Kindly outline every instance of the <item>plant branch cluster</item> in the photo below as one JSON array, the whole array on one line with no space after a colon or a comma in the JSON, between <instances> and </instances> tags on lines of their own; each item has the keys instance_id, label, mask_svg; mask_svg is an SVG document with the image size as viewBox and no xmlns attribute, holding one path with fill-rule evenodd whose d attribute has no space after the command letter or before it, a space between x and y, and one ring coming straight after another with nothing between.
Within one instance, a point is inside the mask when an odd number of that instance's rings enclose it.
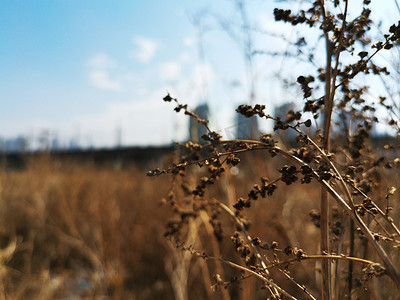
<instances>
[{"instance_id":1,"label":"plant branch cluster","mask_svg":"<svg viewBox=\"0 0 400 300\"><path fill-rule=\"evenodd\" d=\"M333 1L336 8L342 3L346 8L336 13L327 12L323 1L315 1L309 9L294 13L290 10L274 9L275 21L288 22L294 26L304 24L321 31L327 42L328 68L319 68L317 76L301 74L296 78L302 92L299 102L303 104L302 110L289 110L285 117L275 117L266 113L265 104L241 105L235 111L247 118L256 117L264 121L273 122L274 133L261 133L257 140L223 140L220 134L210 129L208 121L200 118L177 100L168 94L163 101L176 103L175 112L182 111L209 131L203 138L206 144L202 145L190 141L180 145L182 155L178 162L163 170L157 169L148 172L149 177L172 173L173 183L170 192L165 200L175 213L175 217L167 224L166 236L176 241L178 247L206 260L216 260L262 280L270 296L277 299L282 295L295 299L274 279L269 270L275 268L311 299L316 299L309 290L295 280L291 271L295 262L313 259L323 261L346 261L349 265L348 298L353 287L353 263L363 264L365 268L359 268L358 280L366 285L372 277L389 277L400 291L399 266L389 248L400 249L400 235L397 221L392 213L396 188L388 185L384 196L380 191L386 183L384 176L389 172L399 175L400 161L393 150L399 147L395 139L381 151L370 143L374 124L379 123L375 103L370 103L364 98L369 86L357 86L352 82L357 75L383 76L389 74L388 70L373 63L372 59L379 51L388 50L400 42L400 23L391 26L384 39L373 44L368 36L371 25L369 1L364 0L361 14L352 20L347 20L347 1ZM331 198L331 215L321 215L322 205L309 212L309 219L320 231L327 217L330 237L328 248L321 253L307 255L300 245L287 245L280 250L276 241L268 243L250 233L252 221L245 216L255 201L263 201L261 206L266 207L272 203L275 195L285 191L289 185L296 190L311 184L319 185ZM221 187L216 183L230 179L228 170L242 167L244 153L269 153L262 160L276 159L279 164L272 176L260 176L258 181L249 188L247 193L229 202L213 197L212 190ZM182 240L188 224L199 216L200 212L206 212L213 229L214 236L221 245L228 235L240 262L211 256L205 251L196 251L194 245L186 245ZM357 43L366 49L357 53L357 60L347 64L342 63L339 58L341 52L354 54ZM243 274L227 280L215 274L216 286L226 286L238 283L246 278ZM279 135L289 132L295 132L296 137L286 151L279 140ZM355 254L354 243L372 246L374 255ZM346 255L334 250L334 245L351 245ZM381 96L376 102L390 113L393 107L385 103L385 97ZM325 95L313 98L318 85L325 85ZM317 125L318 115L324 115L325 129L323 133ZM230 216L234 222L229 227L224 215ZM340 118L331 122L330 116L334 111ZM397 120L393 119L387 125L397 127ZM233 233L226 233L227 228L233 229ZM367 47L372 48L372 55L367 51Z\"/></svg>"}]
</instances>

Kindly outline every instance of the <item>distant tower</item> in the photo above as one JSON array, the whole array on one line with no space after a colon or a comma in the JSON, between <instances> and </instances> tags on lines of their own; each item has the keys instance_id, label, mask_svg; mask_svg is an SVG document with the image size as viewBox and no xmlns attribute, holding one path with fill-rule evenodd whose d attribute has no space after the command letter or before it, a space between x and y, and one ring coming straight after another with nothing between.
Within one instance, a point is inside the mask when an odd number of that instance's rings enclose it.
<instances>
[{"instance_id":1,"label":"distant tower","mask_svg":"<svg viewBox=\"0 0 400 300\"><path fill-rule=\"evenodd\" d=\"M295 107L294 103L288 102L275 107L275 111L274 117L279 118L283 121L287 120L287 115L289 111L296 111L296 107ZM281 130L280 129L279 134L282 139L287 142L291 142L295 140L297 133L293 130L289 129L287 130Z\"/></svg>"},{"instance_id":2,"label":"distant tower","mask_svg":"<svg viewBox=\"0 0 400 300\"><path fill-rule=\"evenodd\" d=\"M294 103L288 102L287 102L275 107L274 114L275 117L279 117L280 119L284 121L286 119L287 115L287 113L291 110L295 111L295 107Z\"/></svg>"},{"instance_id":3,"label":"distant tower","mask_svg":"<svg viewBox=\"0 0 400 300\"><path fill-rule=\"evenodd\" d=\"M198 123L194 118L190 118L189 129L189 136L191 141L198 143L205 143L205 142L201 137L209 132L207 130L204 125ZM209 118L209 111L208 106L205 102L196 107L194 111L195 114L201 119L208 120Z\"/></svg>"},{"instance_id":4,"label":"distant tower","mask_svg":"<svg viewBox=\"0 0 400 300\"><path fill-rule=\"evenodd\" d=\"M60 148L60 144L59 139L57 133L53 133L53 135L51 139L51 150L59 150Z\"/></svg>"},{"instance_id":5,"label":"distant tower","mask_svg":"<svg viewBox=\"0 0 400 300\"><path fill-rule=\"evenodd\" d=\"M236 117L236 139L258 139L259 137L259 132L257 116L255 116L248 118L244 116L241 114L237 114Z\"/></svg>"},{"instance_id":6,"label":"distant tower","mask_svg":"<svg viewBox=\"0 0 400 300\"><path fill-rule=\"evenodd\" d=\"M116 148L121 148L122 146L122 127L120 124L116 129L116 133L115 131L116 137Z\"/></svg>"},{"instance_id":7,"label":"distant tower","mask_svg":"<svg viewBox=\"0 0 400 300\"><path fill-rule=\"evenodd\" d=\"M207 104L208 94L209 91L207 74L206 70L201 66L205 65L205 53L203 45L204 25L205 16L203 12L201 12L194 16L192 20L193 24L197 30L197 45L198 63L200 79L198 83L201 90L204 93L202 97L201 104L198 105L193 112L201 119L205 120L209 120L209 108ZM194 118L190 118L189 129L189 137L191 141L202 144L207 142L201 137L209 132L204 125L198 123Z\"/></svg>"}]
</instances>

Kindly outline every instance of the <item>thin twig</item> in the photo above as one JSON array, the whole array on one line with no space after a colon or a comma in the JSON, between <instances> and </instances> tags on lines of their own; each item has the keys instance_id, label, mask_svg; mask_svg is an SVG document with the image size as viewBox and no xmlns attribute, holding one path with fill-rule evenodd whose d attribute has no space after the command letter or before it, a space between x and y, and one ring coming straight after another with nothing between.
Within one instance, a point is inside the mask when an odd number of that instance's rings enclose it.
<instances>
[{"instance_id":1,"label":"thin twig","mask_svg":"<svg viewBox=\"0 0 400 300\"><path fill-rule=\"evenodd\" d=\"M328 254L326 255L304 255L300 258L302 259L296 258L292 258L287 260L272 264L266 267L269 269L283 265L285 265L289 264L293 262L299 262L305 260L309 260L316 259L314 260L321 259L327 259L344 260L356 262L364 264L369 264L367 265L375 264L375 262L368 260L356 257L352 257L343 255L334 255Z\"/></svg>"},{"instance_id":2,"label":"thin twig","mask_svg":"<svg viewBox=\"0 0 400 300\"><path fill-rule=\"evenodd\" d=\"M324 28L324 34L326 46L326 56L325 79L325 97L324 104L325 102L324 117L324 149L328 154L330 150L330 138L329 138L331 118L331 114L333 107L330 94L331 92L331 84L332 72L331 67L332 61L332 46L328 31ZM329 215L328 196L328 192L321 187L320 221L320 249L321 253L329 253ZM328 260L324 260L321 265L322 287L321 289L322 293L322 299L327 300L331 300L330 289L330 265ZM328 15L325 5L325 1L321 0L321 6L323 13L323 21L326 22Z\"/></svg>"},{"instance_id":3,"label":"thin twig","mask_svg":"<svg viewBox=\"0 0 400 300\"><path fill-rule=\"evenodd\" d=\"M197 256L207 259L216 260L235 268L251 273L251 274L265 282L267 285L271 285L281 293L290 299L296 300L298 299L291 295L271 280L271 279L267 278L260 274L248 268L224 259L223 258L219 258L207 256L202 256L201 254L197 254Z\"/></svg>"},{"instance_id":4,"label":"thin twig","mask_svg":"<svg viewBox=\"0 0 400 300\"><path fill-rule=\"evenodd\" d=\"M267 268L267 266L266 262L259 252L258 250L253 243L251 237L248 233L244 225L236 216L230 208L221 202L218 201L217 204L229 214L240 227L246 238L253 249L254 252L257 258L260 262L263 269L269 278L270 274ZM275 298L275 296L279 297L279 295L277 292L274 296L273 292L272 294Z\"/></svg>"}]
</instances>

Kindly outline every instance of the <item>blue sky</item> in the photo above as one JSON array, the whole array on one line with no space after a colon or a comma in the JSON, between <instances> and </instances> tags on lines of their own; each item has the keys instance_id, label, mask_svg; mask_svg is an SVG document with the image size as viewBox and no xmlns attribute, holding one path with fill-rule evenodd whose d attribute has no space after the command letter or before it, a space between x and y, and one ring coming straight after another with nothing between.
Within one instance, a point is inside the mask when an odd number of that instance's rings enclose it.
<instances>
[{"instance_id":1,"label":"blue sky","mask_svg":"<svg viewBox=\"0 0 400 300\"><path fill-rule=\"evenodd\" d=\"M65 144L71 139L76 139L84 146L113 146L117 141L117 132L121 131L123 145L164 144L185 138L187 118L174 114L171 106L161 101L162 97L168 92L193 106L207 98L214 114L215 129L232 126L233 108L247 98L246 73L240 48L215 19L237 22L238 16L231 1L183 0L166 1L158 0L120 0L116 1L92 0L0 0L0 136L7 138L19 135L28 136L33 146L42 132L47 130ZM257 91L261 101L271 105L292 97L290 93L281 89L275 75L286 62L269 56L258 61L253 75L257 78ZM274 25L272 13L274 6L273 1L254 0L249 2L247 9L252 25L293 37L290 27ZM267 34L254 37L254 46L276 52L285 45ZM199 39L192 19L202 12L206 15L204 34L201 43L205 50L205 60L198 59ZM387 13L387 5L379 5L383 12ZM379 3L388 3L393 7L392 1L387 0ZM238 86L232 82L242 82Z\"/></svg>"}]
</instances>

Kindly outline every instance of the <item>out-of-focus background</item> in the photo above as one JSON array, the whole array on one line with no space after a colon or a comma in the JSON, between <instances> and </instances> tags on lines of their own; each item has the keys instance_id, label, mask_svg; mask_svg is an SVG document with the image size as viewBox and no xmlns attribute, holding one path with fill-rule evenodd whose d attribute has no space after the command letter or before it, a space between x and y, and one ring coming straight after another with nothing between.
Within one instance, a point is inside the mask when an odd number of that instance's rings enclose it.
<instances>
[{"instance_id":1,"label":"out-of-focus background","mask_svg":"<svg viewBox=\"0 0 400 300\"><path fill-rule=\"evenodd\" d=\"M305 28L295 29L288 25L275 23L273 13L275 7L299 9L303 1L210 1L204 0L150 1L87 1L1 0L0 6L0 298L9 299L184 299L177 286L185 280L176 275L187 273L187 292L191 299L222 298L222 291L211 293L209 273L215 267L188 258L167 242L163 236L164 227L170 215L162 200L169 193L170 177L149 178L145 176L147 170L166 166L175 159L173 143L199 138L201 131L182 114L176 114L170 104L161 100L168 93L185 103L201 117L211 120L211 127L228 139L252 137L254 133L271 131L270 125L237 117L233 110L241 103L264 103L269 113L282 116L291 108L303 105L295 78L309 70L309 57L313 53L313 63L323 66L324 53L312 50L321 42L318 34L307 34L307 44L299 48ZM277 205L263 216L255 207L252 213L261 221L252 228L267 239L309 239L310 251L315 253L317 232L311 221L307 224L290 223L288 210L307 219L308 212L316 206L314 191L311 187L306 194L294 199L283 193L276 199ZM250 156L247 169L232 171L236 195L243 195L265 171L276 172L271 162L255 162ZM372 32L376 37L399 17L394 0L372 2L372 12L375 22ZM256 282L249 278L244 289L234 286L233 299L253 299ZM397 78L391 80L371 82L371 96L389 88L398 93ZM376 59L398 69L397 56L381 56ZM316 288L314 275L299 271L299 277L310 286ZM374 135L384 137L391 133L377 127ZM216 193L224 198L226 186L222 185ZM356 2L350 9L355 12L361 8ZM271 228L268 235L262 229L267 225ZM283 236L283 232L290 232L291 236Z\"/></svg>"}]
</instances>

